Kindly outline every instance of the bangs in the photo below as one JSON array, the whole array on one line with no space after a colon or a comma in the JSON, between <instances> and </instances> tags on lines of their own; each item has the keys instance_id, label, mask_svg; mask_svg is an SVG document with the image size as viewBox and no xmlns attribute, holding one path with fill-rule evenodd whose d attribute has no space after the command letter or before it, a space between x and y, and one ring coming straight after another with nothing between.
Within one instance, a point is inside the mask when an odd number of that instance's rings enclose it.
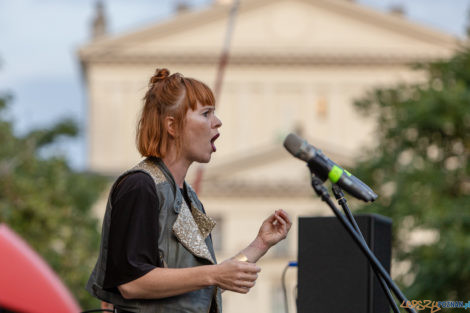
<instances>
[{"instance_id":1,"label":"bangs","mask_svg":"<svg viewBox=\"0 0 470 313\"><path fill-rule=\"evenodd\" d=\"M215 106L215 99L213 94L209 87L205 84L201 82L191 78L183 78L183 82L185 86L188 103L189 107L194 111L197 106L197 101L203 106Z\"/></svg>"}]
</instances>

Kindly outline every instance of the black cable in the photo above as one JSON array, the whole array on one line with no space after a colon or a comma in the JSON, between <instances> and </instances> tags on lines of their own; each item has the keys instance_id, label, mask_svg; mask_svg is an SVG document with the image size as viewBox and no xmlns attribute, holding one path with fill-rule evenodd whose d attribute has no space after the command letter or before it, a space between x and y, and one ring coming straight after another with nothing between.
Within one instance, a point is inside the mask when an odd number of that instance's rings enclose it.
<instances>
[{"instance_id":1,"label":"black cable","mask_svg":"<svg viewBox=\"0 0 470 313\"><path fill-rule=\"evenodd\" d=\"M289 267L297 267L298 263L295 261L290 261L283 270L281 279L282 287L283 292L285 309L285 313L287 313L289 312L288 307L288 301L287 292L286 283L285 279L287 271Z\"/></svg>"},{"instance_id":2,"label":"black cable","mask_svg":"<svg viewBox=\"0 0 470 313\"><path fill-rule=\"evenodd\" d=\"M356 231L357 234L361 237L363 242L365 242L365 239L358 225L347 204L347 201L341 188L337 185L333 183L332 190L334 195L340 205L343 209L345 215L349 221ZM399 313L400 312L397 305L394 300L389 288L386 283L384 279L380 274L378 270L371 262L370 264L376 276L379 281L384 292L387 297L389 302L392 309L395 313Z\"/></svg>"},{"instance_id":3,"label":"black cable","mask_svg":"<svg viewBox=\"0 0 470 313\"><path fill-rule=\"evenodd\" d=\"M397 298L403 303L408 301L408 300L397 286L390 277L386 271L375 256L371 251L367 245L361 239L347 219L343 216L331 199L327 189L323 185L323 181L314 175L312 175L312 186L316 193L320 196L321 200L327 203L333 211L336 216L352 237L356 243L372 264L373 262L380 273ZM411 308L407 307L406 310L411 313L416 313L416 311Z\"/></svg>"},{"instance_id":4,"label":"black cable","mask_svg":"<svg viewBox=\"0 0 470 313\"><path fill-rule=\"evenodd\" d=\"M288 313L288 301L286 284L285 279L286 273L289 267L289 264L287 264L283 270L282 275L281 281L282 283L282 287L284 299L285 313Z\"/></svg>"},{"instance_id":5,"label":"black cable","mask_svg":"<svg viewBox=\"0 0 470 313\"><path fill-rule=\"evenodd\" d=\"M89 310L88 310L80 312L81 313L85 313L100 312L114 312L114 310L108 309L91 309Z\"/></svg>"},{"instance_id":6,"label":"black cable","mask_svg":"<svg viewBox=\"0 0 470 313\"><path fill-rule=\"evenodd\" d=\"M297 304L298 292L298 285L296 285L294 289L293 287L293 292L292 297L293 295L293 299L295 299L295 303Z\"/></svg>"}]
</instances>

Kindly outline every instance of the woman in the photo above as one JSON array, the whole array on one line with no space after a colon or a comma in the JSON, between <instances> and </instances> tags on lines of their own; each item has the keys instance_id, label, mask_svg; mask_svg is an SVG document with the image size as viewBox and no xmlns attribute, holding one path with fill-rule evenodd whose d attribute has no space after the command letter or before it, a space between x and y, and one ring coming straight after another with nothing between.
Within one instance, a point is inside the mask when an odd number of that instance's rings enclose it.
<instances>
[{"instance_id":1,"label":"woman","mask_svg":"<svg viewBox=\"0 0 470 313\"><path fill-rule=\"evenodd\" d=\"M87 285L88 291L100 299L114 304L118 312L221 312L221 289L245 294L254 286L260 268L255 264L271 247L286 237L291 225L288 215L282 210L278 210L264 221L255 240L236 256L221 263L216 263L210 232L215 225L214 221L205 215L204 209L196 194L185 181L186 172L193 162L207 163L216 149L214 141L219 137L218 128L223 124L215 115L215 101L211 90L202 82L176 74L170 75L167 69L158 69L150 80L149 89L144 98L144 105L137 129L137 148L146 159L117 179L111 190L104 220L99 258Z\"/></svg>"}]
</instances>

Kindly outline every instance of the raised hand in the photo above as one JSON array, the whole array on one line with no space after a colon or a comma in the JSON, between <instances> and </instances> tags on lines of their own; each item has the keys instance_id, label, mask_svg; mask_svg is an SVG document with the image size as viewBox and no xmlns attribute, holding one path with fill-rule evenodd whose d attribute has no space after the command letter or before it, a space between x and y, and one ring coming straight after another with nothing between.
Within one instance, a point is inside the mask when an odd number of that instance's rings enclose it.
<instances>
[{"instance_id":1,"label":"raised hand","mask_svg":"<svg viewBox=\"0 0 470 313\"><path fill-rule=\"evenodd\" d=\"M287 213L284 210L280 209L275 211L275 213L269 216L262 224L259 230L258 237L266 246L268 249L282 240L285 239L291 227L292 223Z\"/></svg>"},{"instance_id":2,"label":"raised hand","mask_svg":"<svg viewBox=\"0 0 470 313\"><path fill-rule=\"evenodd\" d=\"M239 253L236 258L240 256L248 262L255 263L274 245L286 238L292 224L288 215L284 210L280 209L268 217L262 224L254 241Z\"/></svg>"}]
</instances>

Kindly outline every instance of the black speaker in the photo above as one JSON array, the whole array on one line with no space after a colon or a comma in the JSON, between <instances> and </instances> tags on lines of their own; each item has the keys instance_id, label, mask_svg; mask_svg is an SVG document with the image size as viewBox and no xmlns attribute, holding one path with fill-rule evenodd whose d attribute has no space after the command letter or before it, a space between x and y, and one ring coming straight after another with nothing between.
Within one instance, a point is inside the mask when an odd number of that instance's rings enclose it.
<instances>
[{"instance_id":1,"label":"black speaker","mask_svg":"<svg viewBox=\"0 0 470 313\"><path fill-rule=\"evenodd\" d=\"M300 217L299 222L298 277L298 293L297 304L299 313L390 313L390 307L387 299L366 257L340 222L336 217ZM391 247L391 219L378 215L356 215L356 219L359 227L368 245L387 271L390 272Z\"/></svg>"}]
</instances>

